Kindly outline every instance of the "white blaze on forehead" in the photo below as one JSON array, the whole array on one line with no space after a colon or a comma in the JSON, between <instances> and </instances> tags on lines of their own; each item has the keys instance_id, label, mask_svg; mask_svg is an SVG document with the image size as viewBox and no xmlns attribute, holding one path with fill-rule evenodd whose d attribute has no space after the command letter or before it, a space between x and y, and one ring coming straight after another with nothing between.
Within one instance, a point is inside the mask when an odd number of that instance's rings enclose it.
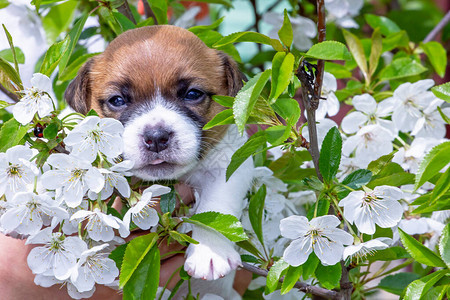
<instances>
[{"instance_id":1,"label":"white blaze on forehead","mask_svg":"<svg viewBox=\"0 0 450 300\"><path fill-rule=\"evenodd\" d=\"M184 170L188 165L191 166L197 160L200 149L201 135L201 131L193 120L172 108L170 104L166 102L158 95L156 100L152 102L153 106L145 106L140 109L147 111L142 111L126 123L123 135L124 145L124 156L128 159L134 160L135 164L133 168L138 169L148 165L150 155L156 156L160 159L177 165ZM157 154L149 151L144 144L143 133L152 127L159 127L173 133L170 139L169 148ZM175 169L174 173L182 171Z\"/></svg>"}]
</instances>

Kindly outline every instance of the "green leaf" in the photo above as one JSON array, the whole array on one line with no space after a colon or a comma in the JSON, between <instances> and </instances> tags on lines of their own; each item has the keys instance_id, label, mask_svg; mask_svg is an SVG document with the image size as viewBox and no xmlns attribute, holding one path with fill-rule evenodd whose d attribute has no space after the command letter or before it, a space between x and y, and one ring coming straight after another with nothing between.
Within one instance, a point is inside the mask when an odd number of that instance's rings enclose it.
<instances>
[{"instance_id":1,"label":"green leaf","mask_svg":"<svg viewBox=\"0 0 450 300\"><path fill-rule=\"evenodd\" d=\"M447 101L445 102L450 102L450 82L448 82L441 85L437 86L431 88L431 90L435 96L441 99Z\"/></svg>"},{"instance_id":2,"label":"green leaf","mask_svg":"<svg viewBox=\"0 0 450 300\"><path fill-rule=\"evenodd\" d=\"M330 201L322 197L318 199L317 210L317 217L320 216L327 215L330 207ZM315 208L312 208L311 210L310 208L307 214L307 217L310 221L314 216Z\"/></svg>"},{"instance_id":3,"label":"green leaf","mask_svg":"<svg viewBox=\"0 0 450 300\"><path fill-rule=\"evenodd\" d=\"M400 32L392 34L388 36L382 40L383 46L383 48L382 53L393 50L393 49L398 48L409 48L409 38L405 30L400 31Z\"/></svg>"},{"instance_id":4,"label":"green leaf","mask_svg":"<svg viewBox=\"0 0 450 300\"><path fill-rule=\"evenodd\" d=\"M325 60L348 60L352 58L346 46L340 42L334 41L323 41L325 42L318 43L312 46L307 52L304 56Z\"/></svg>"},{"instance_id":5,"label":"green leaf","mask_svg":"<svg viewBox=\"0 0 450 300\"><path fill-rule=\"evenodd\" d=\"M303 280L307 280L308 279L313 275L314 275L316 269L319 263L319 260L314 252L312 252L309 256L306 262L302 265L303 269L302 276Z\"/></svg>"},{"instance_id":6,"label":"green leaf","mask_svg":"<svg viewBox=\"0 0 450 300\"><path fill-rule=\"evenodd\" d=\"M161 195L160 205L161 211L164 214L168 212L172 213L174 211L176 204L176 192L174 187L172 186L171 185L171 190L169 193Z\"/></svg>"},{"instance_id":7,"label":"green leaf","mask_svg":"<svg viewBox=\"0 0 450 300\"><path fill-rule=\"evenodd\" d=\"M428 70L414 59L407 57L404 57L393 60L391 64L387 65L384 69L382 69L379 76L381 81L403 78L418 75Z\"/></svg>"},{"instance_id":8,"label":"green leaf","mask_svg":"<svg viewBox=\"0 0 450 300\"><path fill-rule=\"evenodd\" d=\"M447 58L446 51L442 45L441 43L435 41L431 41L424 44L421 44L421 47L424 51L430 61L431 64L435 70L438 75L442 78L444 77L446 69L447 63Z\"/></svg>"},{"instance_id":9,"label":"green leaf","mask_svg":"<svg viewBox=\"0 0 450 300\"><path fill-rule=\"evenodd\" d=\"M449 191L450 187L450 168L448 168L440 177L435 186L432 192L431 199L433 199L433 202L439 200L445 193Z\"/></svg>"},{"instance_id":10,"label":"green leaf","mask_svg":"<svg viewBox=\"0 0 450 300\"><path fill-rule=\"evenodd\" d=\"M113 260L116 264L117 268L120 270L121 268L126 249L128 245L128 243L120 245L113 250L108 257Z\"/></svg>"},{"instance_id":11,"label":"green leaf","mask_svg":"<svg viewBox=\"0 0 450 300\"><path fill-rule=\"evenodd\" d=\"M203 130L207 130L216 126L223 125L231 124L235 123L235 121L232 109L228 109L221 112L214 116L214 118L206 124L204 125Z\"/></svg>"},{"instance_id":12,"label":"green leaf","mask_svg":"<svg viewBox=\"0 0 450 300\"><path fill-rule=\"evenodd\" d=\"M279 280L283 273L285 273L287 268L289 267L289 264L287 263L281 258L281 259L274 263L270 269L267 276L265 289L264 294L269 294L275 291L277 288Z\"/></svg>"},{"instance_id":13,"label":"green leaf","mask_svg":"<svg viewBox=\"0 0 450 300\"><path fill-rule=\"evenodd\" d=\"M412 282L420 278L420 275L413 273L403 272L387 276L382 279L378 285L378 289L379 288L386 291L400 296L405 288Z\"/></svg>"},{"instance_id":14,"label":"green leaf","mask_svg":"<svg viewBox=\"0 0 450 300\"><path fill-rule=\"evenodd\" d=\"M248 240L243 240L245 241L236 242L236 245L254 255L258 257L261 257L261 254L259 250Z\"/></svg>"},{"instance_id":15,"label":"green leaf","mask_svg":"<svg viewBox=\"0 0 450 300\"><path fill-rule=\"evenodd\" d=\"M447 141L436 146L425 156L420 165L416 177L415 189L417 189L439 172L442 168L446 166L450 161L450 156L448 155L450 152L450 141Z\"/></svg>"},{"instance_id":16,"label":"green leaf","mask_svg":"<svg viewBox=\"0 0 450 300\"><path fill-rule=\"evenodd\" d=\"M84 14L74 25L73 27L68 34L70 41L67 49L61 58L59 62L59 78L61 78L61 75L64 71L75 47L77 43L84 26L89 15L88 14Z\"/></svg>"},{"instance_id":17,"label":"green leaf","mask_svg":"<svg viewBox=\"0 0 450 300\"><path fill-rule=\"evenodd\" d=\"M358 66L361 70L367 82L369 78L369 73L368 68L367 61L362 43L361 42L358 38L358 37L348 31L344 30L343 29L343 34L350 51Z\"/></svg>"},{"instance_id":18,"label":"green leaf","mask_svg":"<svg viewBox=\"0 0 450 300\"><path fill-rule=\"evenodd\" d=\"M331 182L334 177L337 173L340 163L341 157L342 143L342 139L339 131L336 127L332 127L328 132L323 141L320 153L319 162L319 168L324 180L327 182Z\"/></svg>"},{"instance_id":19,"label":"green leaf","mask_svg":"<svg viewBox=\"0 0 450 300\"><path fill-rule=\"evenodd\" d=\"M367 185L368 187L373 189L374 187L384 185L395 186L399 186L408 184L412 184L414 181L414 174L408 173L402 170L401 171L392 173L387 175L379 175L375 177L373 177L371 182ZM395 163L390 163L393 164Z\"/></svg>"},{"instance_id":20,"label":"green leaf","mask_svg":"<svg viewBox=\"0 0 450 300\"><path fill-rule=\"evenodd\" d=\"M242 241L248 238L244 232L242 225L238 219L235 216L212 211L196 214L189 218L185 218L184 221L190 223L197 225L203 228L212 229L220 233L230 240L234 242Z\"/></svg>"},{"instance_id":21,"label":"green leaf","mask_svg":"<svg viewBox=\"0 0 450 300\"><path fill-rule=\"evenodd\" d=\"M272 105L272 107L278 115L279 115L285 120L287 125L292 127L296 125L300 117L301 112L300 109L299 103L295 99L289 98L278 98L276 102Z\"/></svg>"},{"instance_id":22,"label":"green leaf","mask_svg":"<svg viewBox=\"0 0 450 300\"><path fill-rule=\"evenodd\" d=\"M418 262L429 266L436 267L446 267L446 265L441 259L441 258L432 251L423 245L415 239L407 234L402 230L398 227L399 234L402 242L404 246L410 255Z\"/></svg>"},{"instance_id":23,"label":"green leaf","mask_svg":"<svg viewBox=\"0 0 450 300\"><path fill-rule=\"evenodd\" d=\"M42 24L45 30L47 40L49 44L54 43L61 34L63 32L65 32L71 23L77 6L79 5L79 1L67 1L51 7L49 12L42 18Z\"/></svg>"},{"instance_id":24,"label":"green leaf","mask_svg":"<svg viewBox=\"0 0 450 300\"><path fill-rule=\"evenodd\" d=\"M292 266L289 266L289 267L282 283L281 288L281 292L280 290L281 295L283 295L289 292L294 286L302 274L302 267L301 265L296 267Z\"/></svg>"},{"instance_id":25,"label":"green leaf","mask_svg":"<svg viewBox=\"0 0 450 300\"><path fill-rule=\"evenodd\" d=\"M281 28L278 32L278 35L280 39L287 48L288 48L292 45L293 39L293 31L288 14L286 8L284 11L284 17L283 24Z\"/></svg>"},{"instance_id":26,"label":"green leaf","mask_svg":"<svg viewBox=\"0 0 450 300\"><path fill-rule=\"evenodd\" d=\"M241 134L244 132L246 123L255 104L269 78L270 78L271 70L266 70L265 72L259 73L249 80L244 86L238 93L235 98L233 105L233 112L235 121Z\"/></svg>"},{"instance_id":27,"label":"green leaf","mask_svg":"<svg viewBox=\"0 0 450 300\"><path fill-rule=\"evenodd\" d=\"M159 249L154 245L143 258L137 266L135 271L127 282L123 288L123 300L134 299L155 299L159 284L160 264L160 256ZM129 245L126 252L128 251Z\"/></svg>"},{"instance_id":28,"label":"green leaf","mask_svg":"<svg viewBox=\"0 0 450 300\"><path fill-rule=\"evenodd\" d=\"M10 4L8 0L0 0L0 9L2 9L6 7Z\"/></svg>"},{"instance_id":29,"label":"green leaf","mask_svg":"<svg viewBox=\"0 0 450 300\"><path fill-rule=\"evenodd\" d=\"M137 270L141 268L143 264L147 269L149 266L145 266L146 261L145 263L144 259L150 251L155 244L159 236L155 233L151 233L146 235L137 237L130 241L126 249L124 256L120 274L119 285L120 289L124 287L132 277Z\"/></svg>"},{"instance_id":30,"label":"green leaf","mask_svg":"<svg viewBox=\"0 0 450 300\"><path fill-rule=\"evenodd\" d=\"M10 62L14 63L14 55L11 49L5 49L1 51L0 52L0 58L2 58L7 61ZM23 52L20 48L16 47L14 47L15 52L17 57L17 62L20 64L24 64L25 62L25 57Z\"/></svg>"},{"instance_id":31,"label":"green leaf","mask_svg":"<svg viewBox=\"0 0 450 300\"><path fill-rule=\"evenodd\" d=\"M450 223L445 226L445 227L442 232L439 244L439 251L441 255L442 260L446 263L447 267L450 268Z\"/></svg>"},{"instance_id":32,"label":"green leaf","mask_svg":"<svg viewBox=\"0 0 450 300\"><path fill-rule=\"evenodd\" d=\"M401 259L410 258L411 257L405 249L401 247L394 246L386 249L378 250L374 253L371 255L367 257L370 262L381 261L389 261Z\"/></svg>"},{"instance_id":33,"label":"green leaf","mask_svg":"<svg viewBox=\"0 0 450 300\"><path fill-rule=\"evenodd\" d=\"M382 170L384 170L386 166L390 163L394 155L394 153L393 153L386 155L382 156L376 160L370 162L367 169L371 171L374 176L379 174Z\"/></svg>"},{"instance_id":34,"label":"green leaf","mask_svg":"<svg viewBox=\"0 0 450 300\"><path fill-rule=\"evenodd\" d=\"M364 185L366 185L371 180L372 176L372 172L368 170L364 169L359 169L346 176L341 183L353 189L358 189Z\"/></svg>"},{"instance_id":35,"label":"green leaf","mask_svg":"<svg viewBox=\"0 0 450 300\"><path fill-rule=\"evenodd\" d=\"M13 40L10 34L6 28L4 24L2 24L5 34L7 37L8 42L10 46L10 49L12 54L13 60L12 62L14 62L15 68L16 71L19 72L18 62L18 58L16 52L16 47L14 47ZM24 61L24 57L23 57L23 61ZM22 57L23 55L23 53L22 52Z\"/></svg>"},{"instance_id":36,"label":"green leaf","mask_svg":"<svg viewBox=\"0 0 450 300\"><path fill-rule=\"evenodd\" d=\"M57 135L59 130L59 127L57 123L50 123L43 131L43 135L45 139L51 140L55 138L56 138Z\"/></svg>"},{"instance_id":37,"label":"green leaf","mask_svg":"<svg viewBox=\"0 0 450 300\"><path fill-rule=\"evenodd\" d=\"M379 29L375 29L372 35L372 42L371 51L369 59L369 71L371 76L374 74L377 68L382 52L382 38Z\"/></svg>"},{"instance_id":38,"label":"green leaf","mask_svg":"<svg viewBox=\"0 0 450 300\"><path fill-rule=\"evenodd\" d=\"M115 19L120 26L123 32L136 28L136 25L127 17L121 13L119 12L113 12L113 15Z\"/></svg>"},{"instance_id":39,"label":"green leaf","mask_svg":"<svg viewBox=\"0 0 450 300\"><path fill-rule=\"evenodd\" d=\"M236 32L224 37L214 44L213 47L216 48L222 47L229 44L241 42L253 42L263 44L272 45L272 39L269 37L260 33L255 32L251 32L247 31L249 32Z\"/></svg>"},{"instance_id":40,"label":"green leaf","mask_svg":"<svg viewBox=\"0 0 450 300\"><path fill-rule=\"evenodd\" d=\"M241 260L244 262L254 263L258 263L260 262L259 259L251 255L246 254L242 254L241 256Z\"/></svg>"},{"instance_id":41,"label":"green leaf","mask_svg":"<svg viewBox=\"0 0 450 300\"><path fill-rule=\"evenodd\" d=\"M260 148L266 146L266 136L264 131L260 131L251 136L247 142L232 155L231 161L228 167L227 166L226 177L227 182L231 176L239 167L243 163L251 156Z\"/></svg>"},{"instance_id":42,"label":"green leaf","mask_svg":"<svg viewBox=\"0 0 450 300\"><path fill-rule=\"evenodd\" d=\"M365 14L364 17L369 26L373 28L374 29L379 28L381 33L385 36L387 36L401 31L401 30L396 23L389 19L383 16L379 16L371 14Z\"/></svg>"},{"instance_id":43,"label":"green leaf","mask_svg":"<svg viewBox=\"0 0 450 300\"><path fill-rule=\"evenodd\" d=\"M168 24L167 13L168 7L167 0L147 0L147 1L151 8L156 18L158 25L167 24Z\"/></svg>"},{"instance_id":44,"label":"green leaf","mask_svg":"<svg viewBox=\"0 0 450 300\"><path fill-rule=\"evenodd\" d=\"M291 79L294 66L295 58L293 54L291 53L277 52L272 62L272 79L271 90L269 98L269 102L272 103L285 91L288 86Z\"/></svg>"},{"instance_id":45,"label":"green leaf","mask_svg":"<svg viewBox=\"0 0 450 300\"><path fill-rule=\"evenodd\" d=\"M60 61L67 51L69 50L70 40L69 35L62 41L54 44L48 49L46 53L39 72L50 77Z\"/></svg>"},{"instance_id":46,"label":"green leaf","mask_svg":"<svg viewBox=\"0 0 450 300\"><path fill-rule=\"evenodd\" d=\"M326 61L325 64L325 71L330 73L334 75L337 79L349 78L352 77L352 73L343 65L332 62Z\"/></svg>"},{"instance_id":47,"label":"green leaf","mask_svg":"<svg viewBox=\"0 0 450 300\"><path fill-rule=\"evenodd\" d=\"M202 32L213 30L215 30L223 21L225 17L222 17L218 19L211 24L209 25L202 25L190 27L188 30L196 35Z\"/></svg>"},{"instance_id":48,"label":"green leaf","mask_svg":"<svg viewBox=\"0 0 450 300\"><path fill-rule=\"evenodd\" d=\"M315 275L316 277L319 281L322 286L328 289L332 289L338 286L341 276L342 271L340 263L330 266L324 266L321 264L318 265L315 271Z\"/></svg>"},{"instance_id":49,"label":"green leaf","mask_svg":"<svg viewBox=\"0 0 450 300\"><path fill-rule=\"evenodd\" d=\"M233 8L232 2L229 0L195 0L195 2L200 2L216 4L220 4L226 6L228 8Z\"/></svg>"},{"instance_id":50,"label":"green leaf","mask_svg":"<svg viewBox=\"0 0 450 300\"><path fill-rule=\"evenodd\" d=\"M60 69L60 74L58 79L62 81L67 81L72 79L75 78L79 70L89 58L100 54L100 52L96 52L98 53L89 53L82 55L69 64L61 74L61 70Z\"/></svg>"},{"instance_id":51,"label":"green leaf","mask_svg":"<svg viewBox=\"0 0 450 300\"><path fill-rule=\"evenodd\" d=\"M199 242L198 242L187 235L176 231L169 231L169 233L170 237L171 237L177 241L182 244L188 243L195 244L199 244Z\"/></svg>"},{"instance_id":52,"label":"green leaf","mask_svg":"<svg viewBox=\"0 0 450 300\"><path fill-rule=\"evenodd\" d=\"M422 278L416 280L412 282L407 286L405 295L403 299L408 300L420 300L422 295L426 292L439 280L446 274L450 271L447 269L445 270L441 270L430 274Z\"/></svg>"},{"instance_id":53,"label":"green leaf","mask_svg":"<svg viewBox=\"0 0 450 300\"><path fill-rule=\"evenodd\" d=\"M0 84L10 91L13 92L20 90L23 90L22 82L19 74L7 61L0 57Z\"/></svg>"},{"instance_id":54,"label":"green leaf","mask_svg":"<svg viewBox=\"0 0 450 300\"><path fill-rule=\"evenodd\" d=\"M12 103L11 103L4 101L0 100L0 109L2 109L10 106L14 104Z\"/></svg>"},{"instance_id":55,"label":"green leaf","mask_svg":"<svg viewBox=\"0 0 450 300\"><path fill-rule=\"evenodd\" d=\"M0 152L4 152L8 149L19 144L28 131L31 127L31 124L26 125L22 125L13 118L4 123L1 128L0 135Z\"/></svg>"},{"instance_id":56,"label":"green leaf","mask_svg":"<svg viewBox=\"0 0 450 300\"><path fill-rule=\"evenodd\" d=\"M250 199L249 205L248 209L250 222L254 231L262 245L264 245L263 233L262 222L264 210L264 206L266 194L266 186L262 185L259 189Z\"/></svg>"},{"instance_id":57,"label":"green leaf","mask_svg":"<svg viewBox=\"0 0 450 300\"><path fill-rule=\"evenodd\" d=\"M308 151L298 151L292 152L288 151L280 158L270 164L269 167L274 173L274 176L282 180L300 180L313 174L316 174L314 169L301 169L300 166L306 161L310 161L311 157Z\"/></svg>"},{"instance_id":58,"label":"green leaf","mask_svg":"<svg viewBox=\"0 0 450 300\"><path fill-rule=\"evenodd\" d=\"M216 95L215 94L212 98L214 101L223 106L226 107L230 108L233 107L233 104L235 100L235 98L230 96Z\"/></svg>"}]
</instances>

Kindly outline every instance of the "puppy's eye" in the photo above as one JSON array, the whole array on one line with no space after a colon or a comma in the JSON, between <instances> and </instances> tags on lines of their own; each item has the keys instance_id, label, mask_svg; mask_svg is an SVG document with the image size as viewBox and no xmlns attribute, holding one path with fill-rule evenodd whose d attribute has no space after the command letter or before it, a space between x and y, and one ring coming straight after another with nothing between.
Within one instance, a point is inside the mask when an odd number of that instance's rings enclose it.
<instances>
[{"instance_id":1,"label":"puppy's eye","mask_svg":"<svg viewBox=\"0 0 450 300\"><path fill-rule=\"evenodd\" d=\"M124 99L120 96L114 96L108 100L109 104L111 104L113 107L118 108L122 106L126 105L126 103Z\"/></svg>"},{"instance_id":2,"label":"puppy's eye","mask_svg":"<svg viewBox=\"0 0 450 300\"><path fill-rule=\"evenodd\" d=\"M197 89L191 89L185 94L184 99L184 100L188 101L192 101L199 100L205 96L205 94L204 92Z\"/></svg>"}]
</instances>

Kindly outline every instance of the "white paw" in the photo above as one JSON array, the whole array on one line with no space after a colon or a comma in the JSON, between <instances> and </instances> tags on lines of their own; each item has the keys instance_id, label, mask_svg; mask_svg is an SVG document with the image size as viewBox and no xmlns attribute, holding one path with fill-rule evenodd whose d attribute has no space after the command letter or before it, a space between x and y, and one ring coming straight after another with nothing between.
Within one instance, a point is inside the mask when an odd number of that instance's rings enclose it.
<instances>
[{"instance_id":1,"label":"white paw","mask_svg":"<svg viewBox=\"0 0 450 300\"><path fill-rule=\"evenodd\" d=\"M193 229L193 239L197 240L200 244L191 244L186 251L186 260L184 266L185 269L188 274L195 278L210 280L215 280L224 276L241 265L241 259L239 253L234 248L233 243L218 233L198 228Z\"/></svg>"}]
</instances>

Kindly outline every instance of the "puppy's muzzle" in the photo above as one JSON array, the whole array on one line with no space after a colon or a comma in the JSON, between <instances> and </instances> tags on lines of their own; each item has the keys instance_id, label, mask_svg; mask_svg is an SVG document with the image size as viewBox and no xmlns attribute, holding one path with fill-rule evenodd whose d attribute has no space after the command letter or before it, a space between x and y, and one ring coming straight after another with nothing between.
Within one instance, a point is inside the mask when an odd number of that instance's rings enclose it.
<instances>
[{"instance_id":1,"label":"puppy's muzzle","mask_svg":"<svg viewBox=\"0 0 450 300\"><path fill-rule=\"evenodd\" d=\"M173 135L173 131L170 131L162 127L150 128L147 127L144 132L143 137L143 142L147 149L150 151L158 153L168 148L170 143L171 138Z\"/></svg>"}]
</instances>

